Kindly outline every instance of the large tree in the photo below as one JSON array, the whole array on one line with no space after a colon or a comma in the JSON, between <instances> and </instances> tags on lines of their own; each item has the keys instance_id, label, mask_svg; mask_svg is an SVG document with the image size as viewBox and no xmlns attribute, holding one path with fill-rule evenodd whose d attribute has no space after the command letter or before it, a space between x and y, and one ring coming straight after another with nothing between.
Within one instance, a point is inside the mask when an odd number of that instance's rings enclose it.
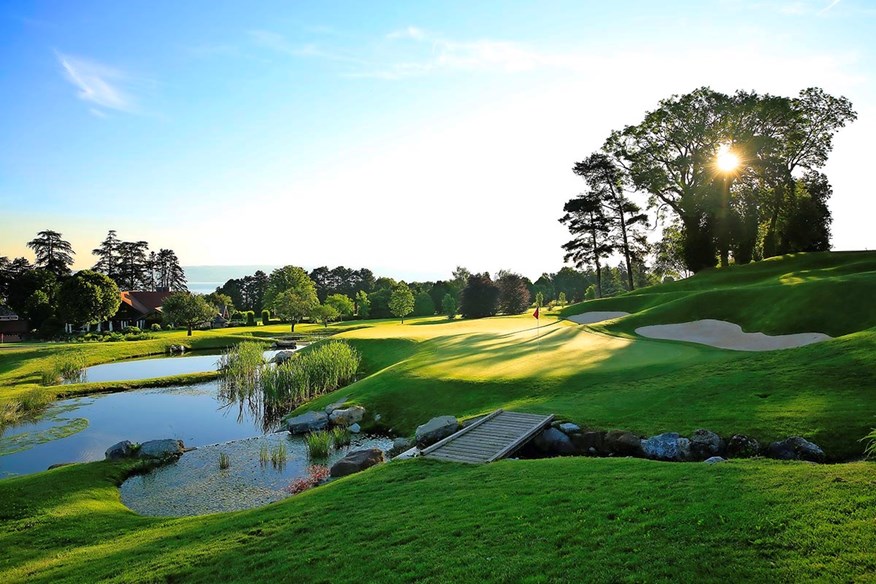
<instances>
[{"instance_id":1,"label":"large tree","mask_svg":"<svg viewBox=\"0 0 876 584\"><path fill-rule=\"evenodd\" d=\"M295 325L303 319L312 316L314 310L319 306L319 302L314 284L301 268L287 266L274 283L282 282L287 287L279 291L273 299L271 306L274 311L280 318L291 322L291 330L294 331Z\"/></svg>"},{"instance_id":2,"label":"large tree","mask_svg":"<svg viewBox=\"0 0 876 584\"><path fill-rule=\"evenodd\" d=\"M24 271L11 280L8 286L8 304L18 315L29 320L34 328L39 328L43 320L54 314L57 304L58 278L55 273L47 269L37 268Z\"/></svg>"},{"instance_id":3,"label":"large tree","mask_svg":"<svg viewBox=\"0 0 876 584\"><path fill-rule=\"evenodd\" d=\"M395 316L401 318L401 322L404 323L404 318L413 312L415 304L415 299L413 294L409 287L403 282L399 282L392 290L388 303L391 313Z\"/></svg>"},{"instance_id":4,"label":"large tree","mask_svg":"<svg viewBox=\"0 0 876 584\"><path fill-rule=\"evenodd\" d=\"M148 245L147 241L127 242L123 241L118 244L119 260L118 268L119 278L119 286L127 290L136 290L141 289L147 285L146 281Z\"/></svg>"},{"instance_id":5,"label":"large tree","mask_svg":"<svg viewBox=\"0 0 876 584\"><path fill-rule=\"evenodd\" d=\"M308 295L311 291L316 298L317 294L315 284L304 269L297 266L288 265L283 267L273 270L268 279L267 284L267 288L264 294L264 304L268 307L272 307L280 294L285 291L294 290L303 295Z\"/></svg>"},{"instance_id":6,"label":"large tree","mask_svg":"<svg viewBox=\"0 0 876 584\"><path fill-rule=\"evenodd\" d=\"M464 318L478 318L496 315L499 305L499 289L493 282L488 272L469 275L466 287L462 289L459 311Z\"/></svg>"},{"instance_id":7,"label":"large tree","mask_svg":"<svg viewBox=\"0 0 876 584\"><path fill-rule=\"evenodd\" d=\"M331 294L325 298L324 304L331 306L337 311L337 318L343 320L344 317L352 316L355 310L355 304L349 297L343 294Z\"/></svg>"},{"instance_id":8,"label":"large tree","mask_svg":"<svg viewBox=\"0 0 876 584\"><path fill-rule=\"evenodd\" d=\"M615 237L613 244L621 253L625 260L628 277L628 289L632 291L635 287L633 279L633 260L640 260L646 247L645 238L638 228L647 224L647 215L641 212L640 207L625 195L625 173L617 162L604 153L596 152L574 165L573 172L584 179L591 193L598 198Z\"/></svg>"},{"instance_id":9,"label":"large tree","mask_svg":"<svg viewBox=\"0 0 876 584\"><path fill-rule=\"evenodd\" d=\"M518 314L523 312L530 306L531 298L526 278L518 274L504 270L497 273L496 284L499 290L499 311L505 314Z\"/></svg>"},{"instance_id":10,"label":"large tree","mask_svg":"<svg viewBox=\"0 0 876 584\"><path fill-rule=\"evenodd\" d=\"M156 276L157 286L164 289L172 291L187 291L187 283L184 270L180 265L178 258L173 250L161 248L155 256L154 265Z\"/></svg>"},{"instance_id":11,"label":"large tree","mask_svg":"<svg viewBox=\"0 0 876 584\"><path fill-rule=\"evenodd\" d=\"M33 250L35 255L35 266L41 268L49 270L59 277L69 275L71 271L70 267L73 263L74 252L69 242L63 240L60 233L50 230L45 230L38 233L34 239L27 243L27 246Z\"/></svg>"},{"instance_id":12,"label":"large tree","mask_svg":"<svg viewBox=\"0 0 876 584\"><path fill-rule=\"evenodd\" d=\"M119 264L120 260L119 253L119 249L120 241L115 230L109 230L107 236L101 244L96 248L91 253L99 258L93 267L92 270L105 274L119 284Z\"/></svg>"},{"instance_id":13,"label":"large tree","mask_svg":"<svg viewBox=\"0 0 876 584\"><path fill-rule=\"evenodd\" d=\"M800 250L793 246L789 237L801 173L820 169L827 160L835 132L857 117L847 98L830 96L818 88L804 89L796 99L741 91L729 96L704 87L687 94L664 100L638 124L612 133L603 149L623 165L633 185L651 196L650 202L660 215L667 211L681 222L683 257L689 269L695 271L714 265L719 255L722 265L728 265L731 253L740 264L753 258ZM731 166L720 164L721 153L729 151L737 163Z\"/></svg>"},{"instance_id":14,"label":"large tree","mask_svg":"<svg viewBox=\"0 0 876 584\"><path fill-rule=\"evenodd\" d=\"M167 323L175 325L183 325L187 327L187 335L191 336L194 327L211 320L216 314L215 308L201 295L181 291L172 293L163 301L162 308L163 320Z\"/></svg>"},{"instance_id":15,"label":"large tree","mask_svg":"<svg viewBox=\"0 0 876 584\"><path fill-rule=\"evenodd\" d=\"M565 214L559 221L566 225L574 238L562 246L565 251L564 261L572 261L577 268L594 265L596 276L596 288L598 297L602 297L602 287L601 268L602 260L608 257L614 249L612 234L612 220L607 214L598 191L588 190L566 203L564 207Z\"/></svg>"},{"instance_id":16,"label":"large tree","mask_svg":"<svg viewBox=\"0 0 876 584\"><path fill-rule=\"evenodd\" d=\"M78 327L83 325L100 323L113 317L118 310L121 300L118 286L112 279L101 273L88 270L82 270L62 282L58 294L58 316L64 321Z\"/></svg>"}]
</instances>

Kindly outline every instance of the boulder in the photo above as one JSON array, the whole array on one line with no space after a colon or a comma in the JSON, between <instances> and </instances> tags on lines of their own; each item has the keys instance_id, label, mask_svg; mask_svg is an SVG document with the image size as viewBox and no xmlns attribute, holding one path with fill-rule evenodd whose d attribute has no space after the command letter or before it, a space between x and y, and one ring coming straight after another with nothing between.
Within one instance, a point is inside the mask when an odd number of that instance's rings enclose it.
<instances>
[{"instance_id":1,"label":"boulder","mask_svg":"<svg viewBox=\"0 0 876 584\"><path fill-rule=\"evenodd\" d=\"M132 456L134 453L134 447L133 443L127 440L124 440L113 445L105 451L105 460L118 460Z\"/></svg>"},{"instance_id":2,"label":"boulder","mask_svg":"<svg viewBox=\"0 0 876 584\"><path fill-rule=\"evenodd\" d=\"M363 419L365 412L365 408L358 406L354 406L344 409L337 409L331 412L329 419L332 424L336 425L347 426L359 422Z\"/></svg>"},{"instance_id":3,"label":"boulder","mask_svg":"<svg viewBox=\"0 0 876 584\"><path fill-rule=\"evenodd\" d=\"M185 450L185 446L181 440L173 439L164 439L160 440L154 440L145 442L140 445L137 455L139 458L162 459L181 456Z\"/></svg>"},{"instance_id":4,"label":"boulder","mask_svg":"<svg viewBox=\"0 0 876 584\"><path fill-rule=\"evenodd\" d=\"M454 416L440 416L431 419L426 423L417 427L415 435L416 444L420 448L424 448L441 440L455 433L459 428L459 422Z\"/></svg>"},{"instance_id":5,"label":"boulder","mask_svg":"<svg viewBox=\"0 0 876 584\"><path fill-rule=\"evenodd\" d=\"M641 439L633 433L619 430L611 430L605 435L604 442L604 447L608 454L612 454L618 456L630 456L639 457L643 456L642 445Z\"/></svg>"},{"instance_id":6,"label":"boulder","mask_svg":"<svg viewBox=\"0 0 876 584\"><path fill-rule=\"evenodd\" d=\"M186 349L185 345L177 344L170 344L167 349L170 354L181 354L185 353Z\"/></svg>"},{"instance_id":7,"label":"boulder","mask_svg":"<svg viewBox=\"0 0 876 584\"><path fill-rule=\"evenodd\" d=\"M535 437L533 441L534 445L543 453L557 455L568 455L575 454L576 450L570 438L566 434L555 428L549 427Z\"/></svg>"},{"instance_id":8,"label":"boulder","mask_svg":"<svg viewBox=\"0 0 876 584\"><path fill-rule=\"evenodd\" d=\"M297 349L297 342L294 340L285 340L279 339L274 342L275 348L282 349Z\"/></svg>"},{"instance_id":9,"label":"boulder","mask_svg":"<svg viewBox=\"0 0 876 584\"><path fill-rule=\"evenodd\" d=\"M324 408L324 410L327 415L338 409L342 409L345 404L347 403L346 399L342 399L329 405Z\"/></svg>"},{"instance_id":10,"label":"boulder","mask_svg":"<svg viewBox=\"0 0 876 584\"><path fill-rule=\"evenodd\" d=\"M605 448L604 444L606 435L606 432L593 431L576 434L572 434L570 438L577 452L594 456L605 453Z\"/></svg>"},{"instance_id":11,"label":"boulder","mask_svg":"<svg viewBox=\"0 0 876 584\"><path fill-rule=\"evenodd\" d=\"M771 443L767 449L767 456L774 458L785 460L799 460L819 463L825 461L825 455L822 449L815 444L801 437L790 437L783 441Z\"/></svg>"},{"instance_id":12,"label":"boulder","mask_svg":"<svg viewBox=\"0 0 876 584\"><path fill-rule=\"evenodd\" d=\"M294 355L294 351L283 350L275 354L271 361L272 362L280 365L286 362L291 359Z\"/></svg>"},{"instance_id":13,"label":"boulder","mask_svg":"<svg viewBox=\"0 0 876 584\"><path fill-rule=\"evenodd\" d=\"M58 463L50 465L47 469L47 470L51 470L62 467L71 465L76 463L70 462L65 462L61 463Z\"/></svg>"},{"instance_id":14,"label":"boulder","mask_svg":"<svg viewBox=\"0 0 876 584\"><path fill-rule=\"evenodd\" d=\"M359 424L357 423L352 423L348 428L348 430L352 433L357 434L361 432L361 428Z\"/></svg>"},{"instance_id":15,"label":"boulder","mask_svg":"<svg viewBox=\"0 0 876 584\"><path fill-rule=\"evenodd\" d=\"M565 422L560 424L558 428L560 431L568 435L580 432L581 428L577 425L569 422Z\"/></svg>"},{"instance_id":16,"label":"boulder","mask_svg":"<svg viewBox=\"0 0 876 584\"><path fill-rule=\"evenodd\" d=\"M696 460L703 460L711 457L722 456L726 453L726 444L724 440L715 433L705 429L697 429L690 437L690 445L691 457Z\"/></svg>"},{"instance_id":17,"label":"boulder","mask_svg":"<svg viewBox=\"0 0 876 584\"><path fill-rule=\"evenodd\" d=\"M734 434L727 443L727 453L730 457L739 458L749 458L757 456L760 452L761 448L759 443L756 439L740 434Z\"/></svg>"},{"instance_id":18,"label":"boulder","mask_svg":"<svg viewBox=\"0 0 876 584\"><path fill-rule=\"evenodd\" d=\"M338 478L359 472L384 461L383 453L380 449L372 448L373 449L360 450L352 452L347 455L333 465L330 470L331 477Z\"/></svg>"},{"instance_id":19,"label":"boulder","mask_svg":"<svg viewBox=\"0 0 876 584\"><path fill-rule=\"evenodd\" d=\"M641 441L642 449L646 457L656 460L671 461L684 461L690 459L690 441L674 432L670 432L654 436Z\"/></svg>"},{"instance_id":20,"label":"boulder","mask_svg":"<svg viewBox=\"0 0 876 584\"><path fill-rule=\"evenodd\" d=\"M285 420L288 431L293 434L302 434L325 429L328 425L328 416L322 412L311 412L313 411L289 418Z\"/></svg>"},{"instance_id":21,"label":"boulder","mask_svg":"<svg viewBox=\"0 0 876 584\"><path fill-rule=\"evenodd\" d=\"M413 441L408 438L404 437L399 437L394 439L393 444L391 448L388 453L390 456L394 457L401 453L406 451L413 447L414 445Z\"/></svg>"},{"instance_id":22,"label":"boulder","mask_svg":"<svg viewBox=\"0 0 876 584\"><path fill-rule=\"evenodd\" d=\"M720 456L712 456L703 461L704 463L709 464L715 464L719 463L726 462L726 459Z\"/></svg>"}]
</instances>

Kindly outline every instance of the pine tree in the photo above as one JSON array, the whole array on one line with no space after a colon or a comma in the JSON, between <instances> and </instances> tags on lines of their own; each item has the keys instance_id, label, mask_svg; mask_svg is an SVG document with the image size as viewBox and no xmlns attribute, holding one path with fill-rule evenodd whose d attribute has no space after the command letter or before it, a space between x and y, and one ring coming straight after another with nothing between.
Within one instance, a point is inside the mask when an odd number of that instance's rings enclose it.
<instances>
[{"instance_id":1,"label":"pine tree","mask_svg":"<svg viewBox=\"0 0 876 584\"><path fill-rule=\"evenodd\" d=\"M33 250L36 256L35 266L49 270L59 277L69 275L71 271L70 267L73 263L72 255L76 255L69 242L63 240L60 233L49 230L45 230L38 233L36 238L28 242L27 246Z\"/></svg>"}]
</instances>

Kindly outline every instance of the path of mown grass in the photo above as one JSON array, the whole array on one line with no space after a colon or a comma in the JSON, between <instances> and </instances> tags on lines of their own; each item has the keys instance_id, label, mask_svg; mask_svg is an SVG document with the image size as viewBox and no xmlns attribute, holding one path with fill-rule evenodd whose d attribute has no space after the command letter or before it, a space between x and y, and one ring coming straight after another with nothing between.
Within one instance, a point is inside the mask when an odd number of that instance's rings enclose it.
<instances>
[{"instance_id":1,"label":"path of mown grass","mask_svg":"<svg viewBox=\"0 0 876 584\"><path fill-rule=\"evenodd\" d=\"M467 417L502 408L555 414L588 427L604 429L621 428L647 435L668 431L688 433L702 426L726 436L742 432L765 442L798 434L817 442L835 461L860 456L865 446L858 440L876 425L876 328L804 348L764 353L747 353L714 349L700 345L609 336L578 325L544 318L539 341L531 317L525 315L467 321L388 324L340 334L362 352L369 371L377 373L334 395L325 396L300 410L322 407L342 395L378 414L396 433L409 434L432 416L447 414Z\"/></svg>"},{"instance_id":2,"label":"path of mown grass","mask_svg":"<svg viewBox=\"0 0 876 584\"><path fill-rule=\"evenodd\" d=\"M566 458L472 466L419 460L381 466L267 507L249 511L179 519L138 517L120 503L116 485L125 467L108 463L76 465L30 476L0 481L0 578L3 582L132 581L230 582L292 580L299 582L686 582L713 581L730 582L872 581L876 576L876 466L870 463L824 466L763 460L730 462L719 465L658 463L643 460Z\"/></svg>"}]
</instances>

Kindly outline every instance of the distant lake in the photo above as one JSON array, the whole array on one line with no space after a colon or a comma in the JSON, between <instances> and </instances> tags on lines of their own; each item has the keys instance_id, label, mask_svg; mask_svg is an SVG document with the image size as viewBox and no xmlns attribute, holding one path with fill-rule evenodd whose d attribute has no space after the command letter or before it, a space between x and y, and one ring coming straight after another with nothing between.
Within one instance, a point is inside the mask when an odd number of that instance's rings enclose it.
<instances>
[{"instance_id":1,"label":"distant lake","mask_svg":"<svg viewBox=\"0 0 876 584\"><path fill-rule=\"evenodd\" d=\"M187 282L187 287L190 292L201 294L207 294L215 292L216 288L221 286L226 282Z\"/></svg>"}]
</instances>

